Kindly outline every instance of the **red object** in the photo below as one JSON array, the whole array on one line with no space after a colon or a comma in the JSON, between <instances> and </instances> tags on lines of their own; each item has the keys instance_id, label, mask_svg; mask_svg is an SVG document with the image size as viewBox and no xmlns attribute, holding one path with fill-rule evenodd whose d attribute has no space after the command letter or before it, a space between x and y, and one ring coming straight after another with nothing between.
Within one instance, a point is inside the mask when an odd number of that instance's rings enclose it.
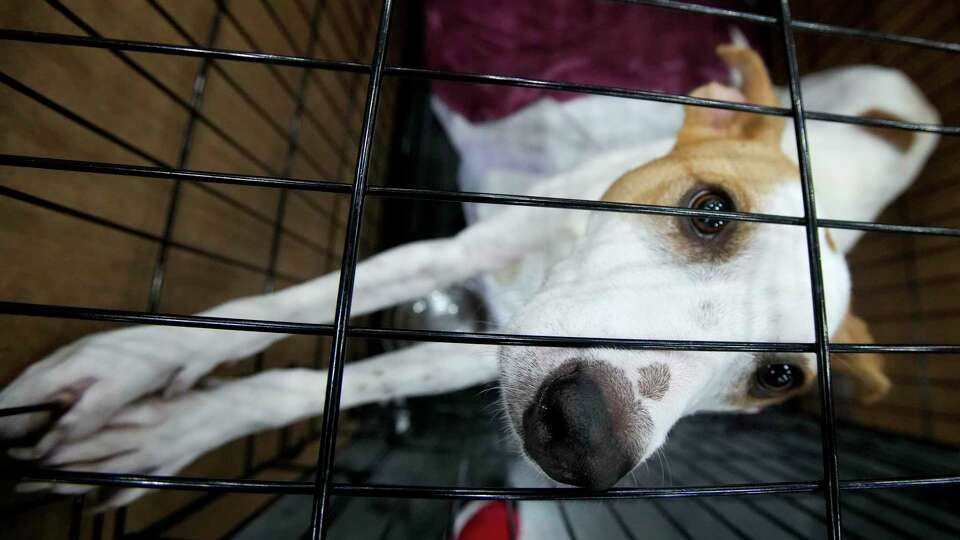
<instances>
[{"instance_id":1,"label":"red object","mask_svg":"<svg viewBox=\"0 0 960 540\"><path fill-rule=\"evenodd\" d=\"M729 19L645 6L593 0L487 0L483 2L468 0L426 0L426 64L430 68L452 71L509 75L539 79L685 94L700 85L712 81L727 82L728 70L712 51L716 45L730 42L730 31L735 23ZM450 107L475 123L501 118L546 95L561 101L575 98L583 94L489 85L433 82L433 91ZM704 0L701 4L742 9L746 7L746 0ZM751 28L740 26L749 39Z\"/></svg>"},{"instance_id":2,"label":"red object","mask_svg":"<svg viewBox=\"0 0 960 540\"><path fill-rule=\"evenodd\" d=\"M457 536L455 540L509 540L511 537L508 526L508 519L512 520L514 533L513 538L520 538L520 526L518 513L510 510L504 501L492 501L486 503L470 517Z\"/></svg>"}]
</instances>

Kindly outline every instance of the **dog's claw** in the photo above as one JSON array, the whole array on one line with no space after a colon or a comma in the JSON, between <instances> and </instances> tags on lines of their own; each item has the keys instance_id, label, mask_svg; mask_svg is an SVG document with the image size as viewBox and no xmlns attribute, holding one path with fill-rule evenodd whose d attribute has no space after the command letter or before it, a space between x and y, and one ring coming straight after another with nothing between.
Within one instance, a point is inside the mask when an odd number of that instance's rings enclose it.
<instances>
[{"instance_id":1,"label":"dog's claw","mask_svg":"<svg viewBox=\"0 0 960 540\"><path fill-rule=\"evenodd\" d=\"M44 491L48 491L52 488L52 484L41 482L22 482L17 484L14 489L18 493L34 493Z\"/></svg>"},{"instance_id":2,"label":"dog's claw","mask_svg":"<svg viewBox=\"0 0 960 540\"><path fill-rule=\"evenodd\" d=\"M12 448L7 451L7 454L10 458L21 461L31 461L37 459L38 455L37 455L34 447L20 447L18 448Z\"/></svg>"},{"instance_id":3,"label":"dog's claw","mask_svg":"<svg viewBox=\"0 0 960 540\"><path fill-rule=\"evenodd\" d=\"M61 495L78 495L87 493L95 489L95 486L78 484L57 483L47 482L28 481L26 482L21 482L15 485L14 490L16 493L26 494L46 492L55 493Z\"/></svg>"},{"instance_id":4,"label":"dog's claw","mask_svg":"<svg viewBox=\"0 0 960 540\"><path fill-rule=\"evenodd\" d=\"M99 473L171 475L177 472L198 456L243 431L246 425L231 422L231 416L236 416L236 399L209 396L214 390L190 391L174 399L147 398L128 406L115 415L110 422L91 433L77 436L60 428L50 431L33 447L12 448L7 453L17 459L34 461L47 468L68 471L82 471ZM87 493L97 486L30 481L19 484L16 489L22 493L45 491L68 495ZM114 493L96 509L101 511L126 504L148 492L144 489L124 489Z\"/></svg>"},{"instance_id":5,"label":"dog's claw","mask_svg":"<svg viewBox=\"0 0 960 540\"><path fill-rule=\"evenodd\" d=\"M33 460L40 459L48 455L63 439L63 429L59 428L55 428L42 437L40 441L30 449L31 453L28 459Z\"/></svg>"},{"instance_id":6,"label":"dog's claw","mask_svg":"<svg viewBox=\"0 0 960 540\"><path fill-rule=\"evenodd\" d=\"M56 420L51 431L41 441L31 459L42 456L61 440L82 437L98 430L126 405L158 389L190 360L183 347L171 347L168 328L134 327L88 336L63 347L31 366L0 392L0 408L55 402L61 404L65 414ZM0 438L13 439L24 437L44 427L51 419L50 414L25 414L0 418ZM178 343L190 341L184 337ZM58 429L61 433L53 436Z\"/></svg>"},{"instance_id":7,"label":"dog's claw","mask_svg":"<svg viewBox=\"0 0 960 540\"><path fill-rule=\"evenodd\" d=\"M176 397L188 391L196 385L197 381L209 372L212 366L199 362L185 366L176 373L171 381L164 390L163 397L168 399Z\"/></svg>"}]
</instances>

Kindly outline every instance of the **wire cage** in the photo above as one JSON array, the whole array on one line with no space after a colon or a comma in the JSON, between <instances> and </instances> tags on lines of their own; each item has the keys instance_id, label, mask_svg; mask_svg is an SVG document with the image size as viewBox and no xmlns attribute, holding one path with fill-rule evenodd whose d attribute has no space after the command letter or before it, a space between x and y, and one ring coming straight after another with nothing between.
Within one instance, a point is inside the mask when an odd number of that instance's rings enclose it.
<instances>
[{"instance_id":1,"label":"wire cage","mask_svg":"<svg viewBox=\"0 0 960 540\"><path fill-rule=\"evenodd\" d=\"M955 493L960 480L960 421L951 387L957 380L957 235L955 151L960 128L955 54L960 52L960 8L950 3L885 1L848 6L820 0L761 2L750 12L670 0L631 0L632 7L727 19L756 27L771 48L771 75L791 92L789 106L771 107L498 73L459 73L421 67L421 5L412 1L353 2L348 0L75 2L13 2L0 9L4 92L0 216L4 264L0 280L4 382L54 348L115 323L178 326L295 335L247 361L217 370L220 376L242 376L273 367L306 366L329 371L324 416L228 444L177 475L65 472L4 461L3 519L13 536L36 538L257 538L268 537L369 538L451 537L454 513L468 500L544 501L569 538L841 538L944 538L960 535ZM806 233L816 339L813 343L758 343L524 336L484 332L446 332L393 327L384 316L350 318L356 261L383 248L411 239L452 234L463 226L462 203L524 205L555 209L690 215L690 209L462 191L455 184L456 157L427 107L431 81L543 89L791 117L798 146L805 217L728 213L730 219L805 228ZM506 486L504 466L510 459L490 410L496 394L471 391L402 404L414 423L409 433L397 432L397 405L338 414L344 363L381 350L386 340L579 347L610 345L639 349L816 353L819 370L816 399L750 417L693 416L676 426L657 466L639 472L635 485L603 491ZM874 223L817 218L806 134L807 122L843 122L890 130L934 132L944 137L921 178ZM857 62L895 66L914 78L944 117L940 125L837 115L805 108L800 74ZM334 323L318 324L186 315L236 296L267 292L341 269ZM868 233L850 256L856 310L873 325L879 344L832 343L825 313L819 228L857 229ZM887 353L895 391L874 410L858 406L842 380L831 380L831 353ZM12 485L23 480L155 489L157 494L119 510L91 515L97 496L13 495ZM51 402L0 411L5 416L56 410Z\"/></svg>"}]
</instances>

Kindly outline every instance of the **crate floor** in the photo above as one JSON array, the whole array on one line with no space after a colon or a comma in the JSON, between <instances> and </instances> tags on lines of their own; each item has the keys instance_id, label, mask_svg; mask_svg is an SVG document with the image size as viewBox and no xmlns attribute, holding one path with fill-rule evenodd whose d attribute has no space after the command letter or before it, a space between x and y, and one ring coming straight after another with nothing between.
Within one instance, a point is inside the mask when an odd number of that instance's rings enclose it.
<instances>
[{"instance_id":1,"label":"crate floor","mask_svg":"<svg viewBox=\"0 0 960 540\"><path fill-rule=\"evenodd\" d=\"M410 401L414 429L388 443L387 429L371 429L355 437L337 458L337 480L361 483L499 487L507 485L507 470L520 465L496 416L495 392L482 394L478 408L476 390L453 396ZM776 410L753 415L699 415L684 420L675 427L664 450L620 485L664 486L732 484L817 480L821 476L819 431L816 419ZM602 502L539 502L556 518L555 539L739 539L824 538L824 502L819 494L792 495L696 498ZM857 540L892 538L944 539L960 537L960 498L948 488L844 491L841 501L846 538ZM448 539L453 515L460 503L448 501L335 497L331 539ZM960 470L960 454L955 450L843 425L837 427L841 478L849 479L958 474ZM311 512L310 497L282 496L234 537L240 539L301 537ZM359 413L369 427L384 426L383 411L371 408ZM531 474L525 486L537 485L538 477Z\"/></svg>"}]
</instances>

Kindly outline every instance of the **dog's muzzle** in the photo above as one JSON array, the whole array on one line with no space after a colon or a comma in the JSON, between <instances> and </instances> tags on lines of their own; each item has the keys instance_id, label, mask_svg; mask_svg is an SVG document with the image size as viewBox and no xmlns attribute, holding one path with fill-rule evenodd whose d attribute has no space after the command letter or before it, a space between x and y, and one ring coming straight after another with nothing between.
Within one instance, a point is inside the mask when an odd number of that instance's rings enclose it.
<instances>
[{"instance_id":1,"label":"dog's muzzle","mask_svg":"<svg viewBox=\"0 0 960 540\"><path fill-rule=\"evenodd\" d=\"M565 363L543 382L532 403L523 414L523 438L525 451L552 479L568 484L600 490L611 487L636 464L636 458L628 442L632 397L614 371L599 362L573 360Z\"/></svg>"}]
</instances>

